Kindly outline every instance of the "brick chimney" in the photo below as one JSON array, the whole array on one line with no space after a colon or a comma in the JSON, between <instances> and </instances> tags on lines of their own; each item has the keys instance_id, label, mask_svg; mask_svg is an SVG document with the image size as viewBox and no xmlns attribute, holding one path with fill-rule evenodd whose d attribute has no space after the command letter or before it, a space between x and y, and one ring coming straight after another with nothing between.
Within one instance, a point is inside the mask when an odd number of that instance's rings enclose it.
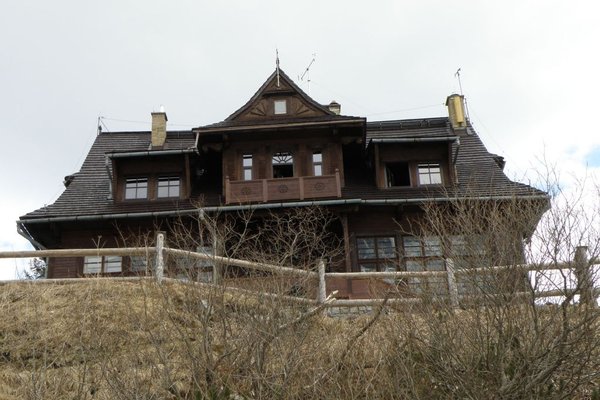
<instances>
[{"instance_id":1,"label":"brick chimney","mask_svg":"<svg viewBox=\"0 0 600 400\"><path fill-rule=\"evenodd\" d=\"M464 95L454 94L448 96L446 101L446 105L448 108L449 118L453 129L458 130L462 130L466 129L467 125L467 121L465 112L464 99Z\"/></svg>"},{"instance_id":2,"label":"brick chimney","mask_svg":"<svg viewBox=\"0 0 600 400\"><path fill-rule=\"evenodd\" d=\"M334 100L332 100L328 106L329 110L335 114L338 115L340 115L341 111L341 105Z\"/></svg>"},{"instance_id":3,"label":"brick chimney","mask_svg":"<svg viewBox=\"0 0 600 400\"><path fill-rule=\"evenodd\" d=\"M163 107L161 106L159 112L151 112L152 119L152 123L151 144L152 148L159 148L165 145L166 137L166 124L168 119Z\"/></svg>"}]
</instances>

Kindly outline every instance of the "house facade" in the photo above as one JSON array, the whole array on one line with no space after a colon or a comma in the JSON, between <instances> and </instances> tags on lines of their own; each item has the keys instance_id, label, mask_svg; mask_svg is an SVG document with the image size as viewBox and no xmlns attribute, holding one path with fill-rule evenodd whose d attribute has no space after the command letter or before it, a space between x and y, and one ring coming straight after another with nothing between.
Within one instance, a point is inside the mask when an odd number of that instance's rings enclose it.
<instances>
[{"instance_id":1,"label":"house facade","mask_svg":"<svg viewBox=\"0 0 600 400\"><path fill-rule=\"evenodd\" d=\"M440 237L433 235L424 238L414 231L423 213L424 204L447 204L453 200L466 199L482 202L500 202L508 199L535 204L541 212L531 222L534 226L547 204L547 194L531 187L509 180L503 172L503 159L488 152L465 116L462 95L453 95L447 98L449 117L385 121L368 121L362 117L344 116L337 102L321 105L306 94L281 70L276 70L243 106L221 122L185 131L167 130L167 115L163 112L152 113L152 131L99 133L79 172L65 178L65 191L54 203L24 215L17 222L19 232L38 249L87 248L123 246L131 238L145 238L148 244L157 230L167 230L175 221L212 212L233 220L241 210L260 212L276 212L284 215L291 210L316 206L327 209L336 220L331 229L341 243L341 250L328 264L329 270L338 272L408 270L437 270L445 268ZM136 257L103 257L49 258L47 278L66 278L98 274L111 276L136 274L148 266ZM366 286L350 279L330 285L330 289L338 289L343 297L368 297ZM460 228L454 236L460 241Z\"/></svg>"}]
</instances>

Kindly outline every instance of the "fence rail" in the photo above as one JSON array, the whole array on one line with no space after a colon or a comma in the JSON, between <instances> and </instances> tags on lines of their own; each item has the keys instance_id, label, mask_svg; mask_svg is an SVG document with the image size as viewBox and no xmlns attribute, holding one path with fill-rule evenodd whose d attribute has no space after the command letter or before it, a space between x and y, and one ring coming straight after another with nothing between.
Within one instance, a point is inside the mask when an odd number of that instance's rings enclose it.
<instances>
[{"instance_id":1,"label":"fence rail","mask_svg":"<svg viewBox=\"0 0 600 400\"><path fill-rule=\"evenodd\" d=\"M526 265L498 266L463 269L456 269L451 259L446 259L446 271L342 272L325 272L325 265L323 261L319 262L314 271L282 266L172 248L164 246L164 233L158 233L155 247L144 247L69 249L0 252L0 258L71 257L98 256L153 256L155 260L155 278L160 282L173 280L163 277L166 256L183 257L209 262L213 272L213 283L193 282L198 285L209 287L219 286L232 293L272 297L277 297L286 301L309 304L322 304L327 307L348 307L377 306L384 303L392 305L399 304L412 304L422 302L422 297L377 298L365 299L337 299L333 301L327 301L327 278L360 279L417 279L438 278L446 287L446 297L454 309L470 299L482 297L480 293L459 294L457 276L489 274L504 271L538 272L542 270L563 270L568 269L573 271L577 282L575 289L569 288L512 292L511 296L534 298L571 295L575 293L580 294L582 303L596 305L596 299L600 295L600 291L594 288L594 278L592 269L587 257L587 247L578 247L574 263L542 266L538 264ZM316 299L311 299L223 286L218 278L224 266L231 266L283 275L298 276L318 281L317 294ZM87 278L52 279L32 281L38 283L70 283L90 279L139 280L139 277L120 277L108 278L95 277ZM491 297L489 292L486 297Z\"/></svg>"}]
</instances>

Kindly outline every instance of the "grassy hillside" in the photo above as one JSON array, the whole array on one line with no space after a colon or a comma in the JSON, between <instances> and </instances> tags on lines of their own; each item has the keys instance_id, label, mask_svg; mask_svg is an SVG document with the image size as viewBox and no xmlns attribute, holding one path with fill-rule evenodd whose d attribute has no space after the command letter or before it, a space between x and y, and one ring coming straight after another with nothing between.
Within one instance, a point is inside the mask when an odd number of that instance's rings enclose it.
<instances>
[{"instance_id":1,"label":"grassy hillside","mask_svg":"<svg viewBox=\"0 0 600 400\"><path fill-rule=\"evenodd\" d=\"M272 299L228 295L184 283L156 284L150 281L125 282L94 280L67 284L13 283L0 287L0 399L209 399L242 398L292 399L389 398L600 398L598 319L569 307L567 320L561 318L565 311L558 308L537 309L517 304L508 303L453 313L439 305L431 304L409 310L393 310L352 319L338 319L307 315L307 307L284 305ZM565 330L565 321L572 329Z\"/></svg>"}]
</instances>

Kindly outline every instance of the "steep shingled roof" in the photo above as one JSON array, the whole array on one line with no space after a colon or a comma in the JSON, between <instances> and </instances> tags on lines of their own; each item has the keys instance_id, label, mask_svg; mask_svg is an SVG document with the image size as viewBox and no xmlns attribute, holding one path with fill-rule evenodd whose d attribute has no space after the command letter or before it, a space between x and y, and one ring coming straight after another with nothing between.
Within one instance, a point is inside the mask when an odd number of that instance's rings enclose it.
<instances>
[{"instance_id":1,"label":"steep shingled roof","mask_svg":"<svg viewBox=\"0 0 600 400\"><path fill-rule=\"evenodd\" d=\"M98 135L78 173L72 175L72 180L66 189L53 204L36 210L20 217L21 220L51 217L61 217L87 215L98 215L118 213L134 213L138 212L172 210L174 206L173 202L115 203L109 199L109 186L110 182L105 162L107 153L149 151L151 132L121 132L119 133L102 133ZM180 132L168 132L166 143L163 150L173 150L195 148L195 135L189 131ZM176 204L178 208L192 207L188 201L181 201Z\"/></svg>"},{"instance_id":2,"label":"steep shingled roof","mask_svg":"<svg viewBox=\"0 0 600 400\"><path fill-rule=\"evenodd\" d=\"M346 185L342 190L342 199L385 200L403 199L408 201L425 198L451 196L486 197L544 197L545 193L532 187L509 180L498 164L494 154L489 153L472 127L457 134L450 127L448 118L428 118L428 119L368 122L367 127L367 146L372 139L415 138L436 138L458 136L459 140L452 143L452 155L456 154L456 167L458 184L452 187L428 186L417 188L403 187L380 189L376 187L373 170L353 160L345 160L354 167L345 172ZM79 172L73 175L71 183L54 203L20 217L22 222L35 219L87 216L100 218L102 215L193 210L201 197L205 206L221 205L220 187L208 192L195 191L190 200L141 202L122 202L116 203L109 199L109 178L106 168L105 161L107 153L148 151L150 142L150 132L124 132L120 133L101 133L96 139ZM168 132L166 149L189 149L195 147L195 134L190 131Z\"/></svg>"},{"instance_id":3,"label":"steep shingled roof","mask_svg":"<svg viewBox=\"0 0 600 400\"><path fill-rule=\"evenodd\" d=\"M415 199L435 197L452 197L456 196L475 197L545 197L546 193L530 186L512 181L506 176L498 164L496 155L488 152L474 129L470 126L465 130L456 132L451 128L448 117L386 121L367 122L367 146L375 139L419 139L452 137L457 136L459 140L452 142L452 154L456 156L456 163L457 185L451 187L431 186L425 186L420 188L408 187L399 187L378 189L372 176L373 172L355 176L347 176L347 185L342 191L343 197L354 198L358 197L369 200L402 199Z\"/></svg>"}]
</instances>

